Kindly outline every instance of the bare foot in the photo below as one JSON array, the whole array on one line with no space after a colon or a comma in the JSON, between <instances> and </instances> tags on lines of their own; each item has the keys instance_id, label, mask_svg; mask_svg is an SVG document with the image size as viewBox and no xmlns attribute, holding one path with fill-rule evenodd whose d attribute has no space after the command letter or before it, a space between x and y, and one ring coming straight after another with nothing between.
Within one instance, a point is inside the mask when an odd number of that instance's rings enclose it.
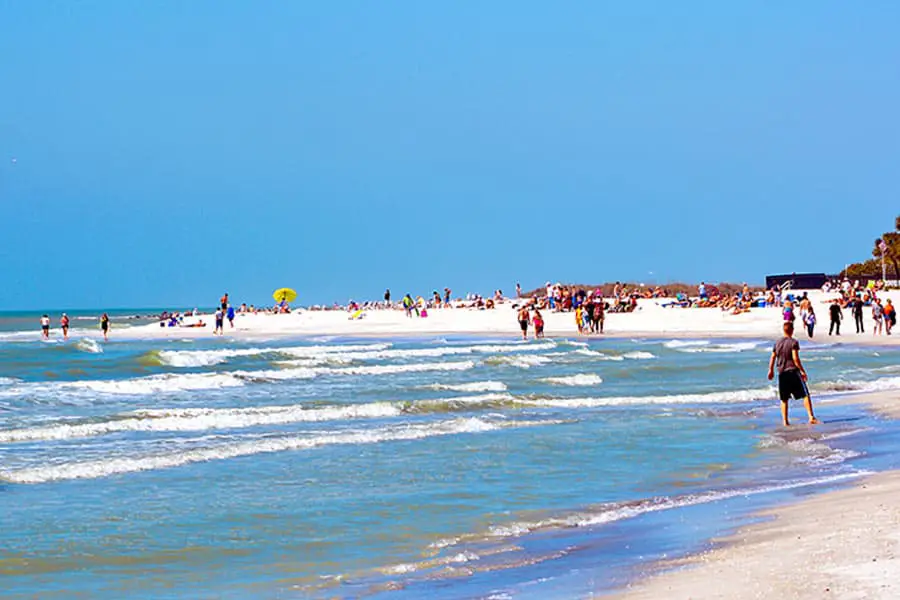
<instances>
[{"instance_id":1,"label":"bare foot","mask_svg":"<svg viewBox=\"0 0 900 600\"><path fill-rule=\"evenodd\" d=\"M784 421L783 424L784 427L790 427L790 423L788 421Z\"/></svg>"},{"instance_id":2,"label":"bare foot","mask_svg":"<svg viewBox=\"0 0 900 600\"><path fill-rule=\"evenodd\" d=\"M809 419L809 424L814 425L821 424L821 423L817 418L813 417Z\"/></svg>"}]
</instances>

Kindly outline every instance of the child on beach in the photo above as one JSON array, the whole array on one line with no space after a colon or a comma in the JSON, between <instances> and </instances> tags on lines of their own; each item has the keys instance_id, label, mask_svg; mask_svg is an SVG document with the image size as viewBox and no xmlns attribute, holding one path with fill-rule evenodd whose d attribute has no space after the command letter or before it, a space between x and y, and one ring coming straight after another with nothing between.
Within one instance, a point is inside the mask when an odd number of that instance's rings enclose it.
<instances>
[{"instance_id":1,"label":"child on beach","mask_svg":"<svg viewBox=\"0 0 900 600\"><path fill-rule=\"evenodd\" d=\"M579 305L575 310L575 319L579 334L584 334L583 317L582 313L583 313L582 307Z\"/></svg>"},{"instance_id":2,"label":"child on beach","mask_svg":"<svg viewBox=\"0 0 900 600\"><path fill-rule=\"evenodd\" d=\"M41 317L40 321L42 332L42 339L49 339L50 318L46 313Z\"/></svg>"},{"instance_id":3,"label":"child on beach","mask_svg":"<svg viewBox=\"0 0 900 600\"><path fill-rule=\"evenodd\" d=\"M218 308L215 313L215 322L214 335L224 335L224 313L222 308Z\"/></svg>"},{"instance_id":4,"label":"child on beach","mask_svg":"<svg viewBox=\"0 0 900 600\"><path fill-rule=\"evenodd\" d=\"M231 328L234 328L234 324L235 312L233 306L229 305L226 314Z\"/></svg>"}]
</instances>

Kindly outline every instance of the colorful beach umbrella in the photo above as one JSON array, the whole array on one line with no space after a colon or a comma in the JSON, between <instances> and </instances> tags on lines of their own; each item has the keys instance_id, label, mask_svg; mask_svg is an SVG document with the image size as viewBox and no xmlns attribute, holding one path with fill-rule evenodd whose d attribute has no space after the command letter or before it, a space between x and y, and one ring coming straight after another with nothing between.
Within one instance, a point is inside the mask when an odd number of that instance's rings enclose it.
<instances>
[{"instance_id":1,"label":"colorful beach umbrella","mask_svg":"<svg viewBox=\"0 0 900 600\"><path fill-rule=\"evenodd\" d=\"M293 302L297 297L297 292L290 288L279 288L273 292L273 297L276 301L281 302Z\"/></svg>"}]
</instances>

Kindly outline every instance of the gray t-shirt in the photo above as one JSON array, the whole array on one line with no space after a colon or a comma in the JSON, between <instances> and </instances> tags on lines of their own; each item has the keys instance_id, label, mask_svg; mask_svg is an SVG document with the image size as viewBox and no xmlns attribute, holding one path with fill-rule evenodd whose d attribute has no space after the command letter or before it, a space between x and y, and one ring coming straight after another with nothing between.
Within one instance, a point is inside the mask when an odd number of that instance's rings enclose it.
<instances>
[{"instance_id":1,"label":"gray t-shirt","mask_svg":"<svg viewBox=\"0 0 900 600\"><path fill-rule=\"evenodd\" d=\"M773 351L774 351L779 374L789 371L799 370L793 359L793 350L799 350L799 342L795 339L791 337L783 337L775 343Z\"/></svg>"}]
</instances>

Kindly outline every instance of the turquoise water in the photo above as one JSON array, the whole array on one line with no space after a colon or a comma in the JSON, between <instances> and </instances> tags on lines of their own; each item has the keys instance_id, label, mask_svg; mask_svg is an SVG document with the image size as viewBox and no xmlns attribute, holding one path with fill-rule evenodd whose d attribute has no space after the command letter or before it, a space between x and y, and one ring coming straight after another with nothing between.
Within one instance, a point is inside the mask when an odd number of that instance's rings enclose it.
<instances>
[{"instance_id":1,"label":"turquoise water","mask_svg":"<svg viewBox=\"0 0 900 600\"><path fill-rule=\"evenodd\" d=\"M622 583L648 559L686 550L727 526L728 516L781 497L847 481L873 469L892 466L893 454L881 451L891 424L848 406L827 406L828 396L853 390L900 389L900 372L894 351L846 345L800 343L826 425L813 431L801 425L788 432L777 427L777 404L765 374L770 342L762 340L550 340L522 343L510 338L348 339L326 338L254 341L235 339L138 341L121 336L103 344L77 330L70 342L42 342L7 319L0 337L0 575L9 597L170 598L381 598L584 597ZM802 406L793 407L794 422L803 423Z\"/></svg>"}]
</instances>

